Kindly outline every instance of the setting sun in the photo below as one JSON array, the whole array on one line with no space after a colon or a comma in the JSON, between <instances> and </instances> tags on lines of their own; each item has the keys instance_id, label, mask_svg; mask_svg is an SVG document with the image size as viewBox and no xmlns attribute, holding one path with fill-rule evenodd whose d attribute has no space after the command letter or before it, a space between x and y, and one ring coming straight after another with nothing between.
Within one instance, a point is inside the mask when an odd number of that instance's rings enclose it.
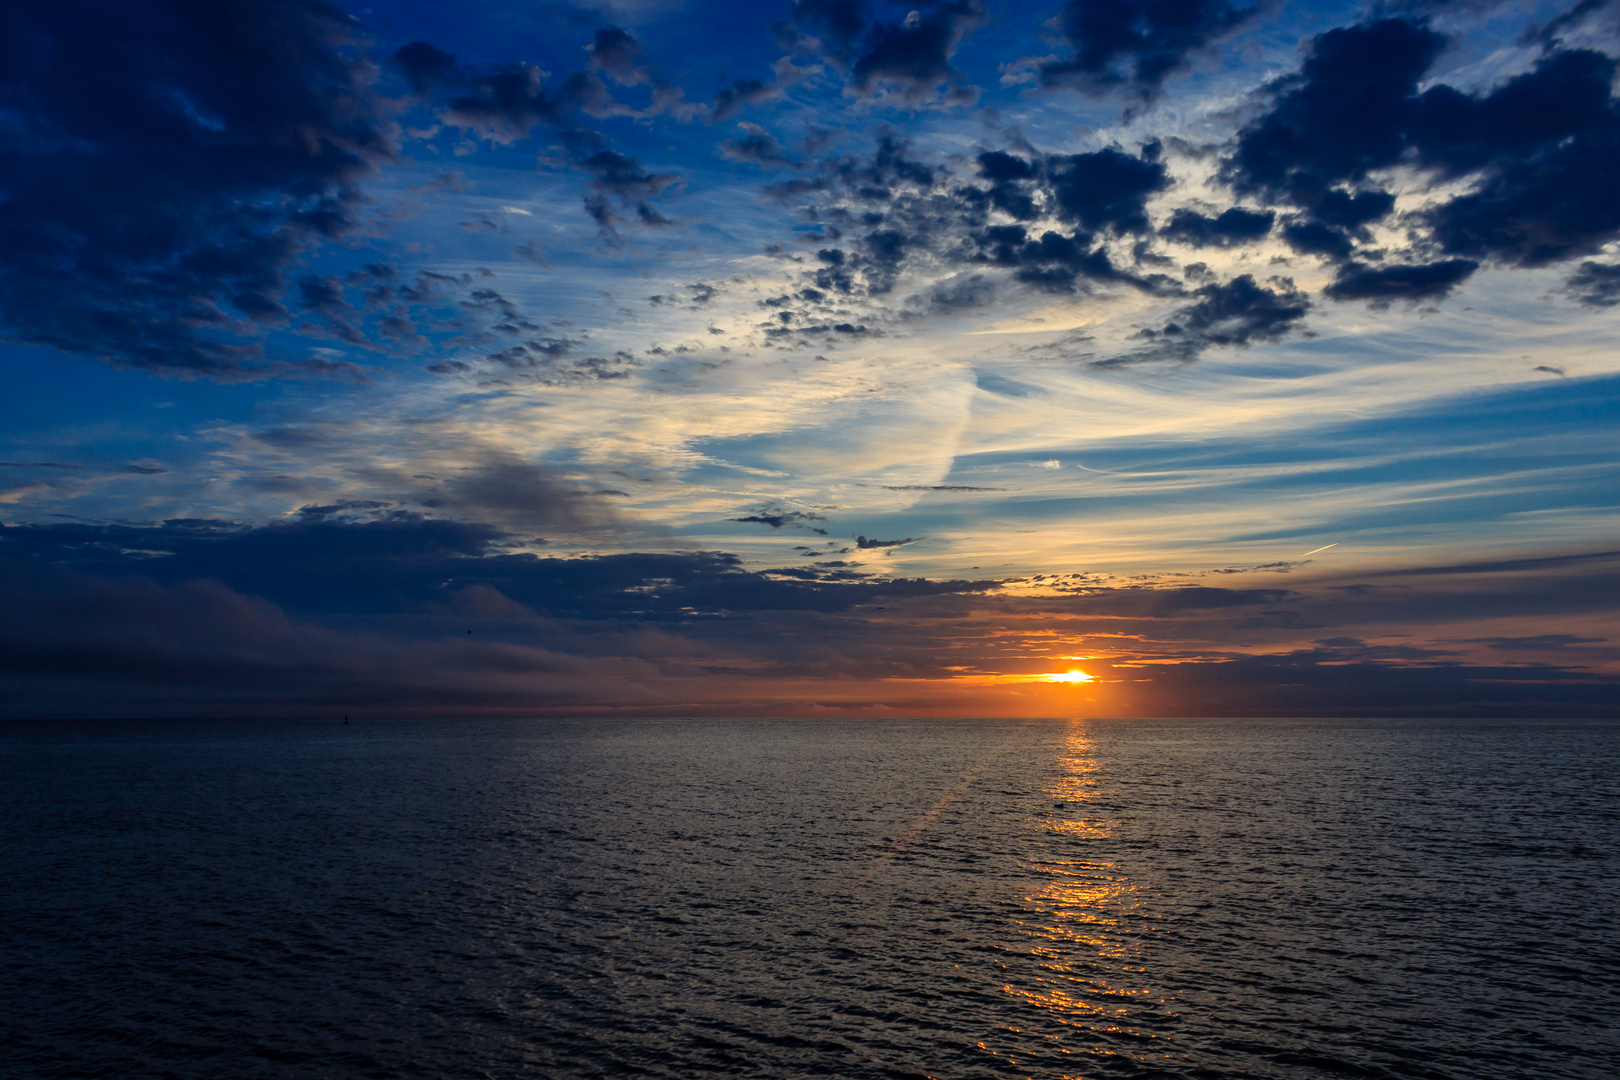
<instances>
[{"instance_id":1,"label":"setting sun","mask_svg":"<svg viewBox=\"0 0 1620 1080\"><path fill-rule=\"evenodd\" d=\"M1093 681L1093 676L1078 670L1071 670L1067 672L1047 674L1041 677L1046 681L1060 683L1088 683Z\"/></svg>"}]
</instances>

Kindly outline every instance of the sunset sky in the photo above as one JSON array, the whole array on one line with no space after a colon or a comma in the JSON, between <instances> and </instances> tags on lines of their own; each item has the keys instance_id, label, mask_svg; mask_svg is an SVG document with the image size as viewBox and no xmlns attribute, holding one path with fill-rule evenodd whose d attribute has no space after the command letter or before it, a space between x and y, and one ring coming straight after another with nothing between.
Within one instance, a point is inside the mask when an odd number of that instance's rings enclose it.
<instances>
[{"instance_id":1,"label":"sunset sky","mask_svg":"<svg viewBox=\"0 0 1620 1080\"><path fill-rule=\"evenodd\" d=\"M698 3L71 2L0 13L0 710L15 715L1614 715L1620 708L1620 4L1260 4L1209 0Z\"/></svg>"}]
</instances>

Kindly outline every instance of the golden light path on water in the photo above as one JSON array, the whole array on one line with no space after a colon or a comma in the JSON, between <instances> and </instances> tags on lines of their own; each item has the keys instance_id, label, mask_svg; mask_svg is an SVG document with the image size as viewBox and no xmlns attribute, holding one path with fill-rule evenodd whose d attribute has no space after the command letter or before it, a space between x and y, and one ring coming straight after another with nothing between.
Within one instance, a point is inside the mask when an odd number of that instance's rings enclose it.
<instances>
[{"instance_id":1,"label":"golden light path on water","mask_svg":"<svg viewBox=\"0 0 1620 1080\"><path fill-rule=\"evenodd\" d=\"M1045 832L1054 857L1029 861L1024 866L1038 886L1022 897L1022 910L1013 922L1028 939L1027 952L1037 960L1033 981L1007 982L1001 989L1023 1005L1039 1007L1055 1026L1044 1033L1051 1050L1080 1057L1114 1057L1124 1055L1140 1061L1145 1056L1115 1048L1130 1044L1146 1047L1156 1036L1132 1026L1133 1006L1157 999L1152 990L1142 987L1143 966L1139 889L1108 855L1107 841L1119 823L1096 802L1103 793L1104 772L1084 722L1078 721L1065 740L1056 775L1046 790L1056 812L1034 818L1034 828ZM1080 1080L1079 1072L1063 1074L1065 1080ZM1081 853L1095 848L1092 858Z\"/></svg>"}]
</instances>

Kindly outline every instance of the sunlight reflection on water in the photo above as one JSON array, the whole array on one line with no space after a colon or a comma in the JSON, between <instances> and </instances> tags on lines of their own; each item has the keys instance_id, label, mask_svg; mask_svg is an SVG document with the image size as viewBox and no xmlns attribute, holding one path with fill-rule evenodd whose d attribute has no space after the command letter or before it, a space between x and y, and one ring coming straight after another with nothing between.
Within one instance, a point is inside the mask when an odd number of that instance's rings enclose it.
<instances>
[{"instance_id":1,"label":"sunlight reflection on water","mask_svg":"<svg viewBox=\"0 0 1620 1080\"><path fill-rule=\"evenodd\" d=\"M1144 943L1140 935L1130 932L1139 913L1138 889L1116 860L1050 857L1020 863L1040 886L1022 897L1022 910L1013 921L1020 933L1032 940L1027 951L1039 961L1034 977L1004 985L1002 991L1024 1006L1037 1008L1068 1033L1048 1034L1052 1050L1065 1055L1097 1053L1096 1034L1150 1040L1155 1036L1132 1026L1133 1000L1151 992L1122 982L1119 974L1143 972ZM1097 801L1106 778L1084 721L1076 721L1060 747L1054 775L1044 791L1052 800L1054 813L1032 818L1032 829L1071 841L1107 841L1117 824L1116 816L1099 812Z\"/></svg>"},{"instance_id":2,"label":"sunlight reflection on water","mask_svg":"<svg viewBox=\"0 0 1620 1080\"><path fill-rule=\"evenodd\" d=\"M1316 1080L1325 1075L1611 1080L1620 989L1613 962L1620 944L1620 727L1387 722L688 722L683 723L65 726L0 729L0 819L14 823L1 888L0 1039L18 1077L443 1078L751 1075L1000 1080L1085 1077Z\"/></svg>"}]
</instances>

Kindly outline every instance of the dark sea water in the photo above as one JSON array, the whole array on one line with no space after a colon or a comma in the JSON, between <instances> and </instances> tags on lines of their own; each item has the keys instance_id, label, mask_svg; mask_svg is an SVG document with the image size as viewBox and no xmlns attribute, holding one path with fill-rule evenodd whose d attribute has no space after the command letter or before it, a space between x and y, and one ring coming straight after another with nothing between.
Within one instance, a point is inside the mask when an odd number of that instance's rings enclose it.
<instances>
[{"instance_id":1,"label":"dark sea water","mask_svg":"<svg viewBox=\"0 0 1620 1080\"><path fill-rule=\"evenodd\" d=\"M31 1077L1358 1077L1620 1077L1620 724L1420 721L753 722L358 722L0 725L0 1076Z\"/></svg>"}]
</instances>

